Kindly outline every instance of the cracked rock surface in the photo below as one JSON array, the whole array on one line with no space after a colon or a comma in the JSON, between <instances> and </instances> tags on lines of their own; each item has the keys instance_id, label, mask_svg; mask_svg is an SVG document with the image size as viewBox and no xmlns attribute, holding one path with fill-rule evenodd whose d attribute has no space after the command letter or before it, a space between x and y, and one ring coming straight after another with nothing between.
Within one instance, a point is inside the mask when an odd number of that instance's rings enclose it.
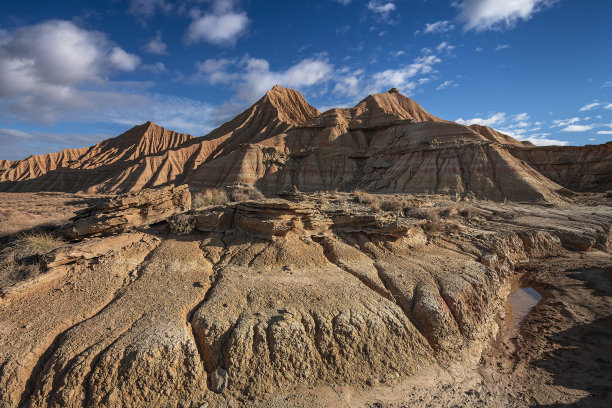
<instances>
[{"instance_id":1,"label":"cracked rock surface","mask_svg":"<svg viewBox=\"0 0 612 408\"><path fill-rule=\"evenodd\" d=\"M473 201L461 204L463 214L440 219L438 229L432 228L432 219L411 218L410 212L373 211L339 192L322 201L318 195L303 194L298 202L276 199L227 204L184 213L195 229L182 235L172 235L168 224L139 221L109 237L73 237L79 242L43 257L47 270L39 277L8 290L0 300L0 407L70 407L169 406L196 407L206 403L216 406L227 399L260 401L299 386L338 384L363 387L418 375L434 365L446 366L459 361L478 361L483 348L499 328L495 316L503 309L515 265L578 250L608 250L612 210L609 206L546 207ZM448 207L459 205L445 198L431 199L429 211L450 214ZM112 221L112 210L104 216Z\"/></svg>"}]
</instances>

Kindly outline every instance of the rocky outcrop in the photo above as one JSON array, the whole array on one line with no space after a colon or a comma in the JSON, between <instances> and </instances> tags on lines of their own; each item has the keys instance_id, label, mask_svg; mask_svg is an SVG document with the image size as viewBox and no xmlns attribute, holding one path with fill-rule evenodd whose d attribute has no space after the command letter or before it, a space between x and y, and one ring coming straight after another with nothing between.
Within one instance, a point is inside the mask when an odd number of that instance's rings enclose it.
<instances>
[{"instance_id":1,"label":"rocky outcrop","mask_svg":"<svg viewBox=\"0 0 612 408\"><path fill-rule=\"evenodd\" d=\"M79 211L70 223L61 228L58 233L66 238L73 239L121 233L131 228L153 223L177 213L189 210L191 206L191 196L187 185L176 187L172 186L156 189L144 190L140 192L130 193L106 199L94 207Z\"/></svg>"},{"instance_id":2,"label":"rocky outcrop","mask_svg":"<svg viewBox=\"0 0 612 408\"><path fill-rule=\"evenodd\" d=\"M508 278L518 263L561 254L568 249L609 248L612 211L607 207L550 207L477 202L463 212L472 215L412 219L411 202L406 200L408 211L373 212L340 192L326 202L302 194L299 201L261 200L215 206L180 214L193 228L165 237L163 222L146 227L154 219L160 221L186 206L185 188L168 188L123 197L89 212L104 228L85 223L84 234L101 234L95 238L82 237L77 244L60 248L42 257L43 274L8 290L0 300L0 405L9 407L112 406L215 406L228 397L261 399L278 390L317 384L373 384L394 381L436 363L477 358L497 326L495 320L509 289ZM109 236L103 234L139 224L138 231ZM149 213L153 218L128 217L126 211ZM427 212L454 213L432 203ZM571 242L591 242L590 246L572 247ZM436 233L431 223L441 223Z\"/></svg>"},{"instance_id":3,"label":"rocky outcrop","mask_svg":"<svg viewBox=\"0 0 612 408\"><path fill-rule=\"evenodd\" d=\"M581 146L549 146L526 148L515 147L509 150L511 154L527 163L539 172L551 180L573 191L598 191L602 192L612 190L612 141L605 144Z\"/></svg>"}]
</instances>

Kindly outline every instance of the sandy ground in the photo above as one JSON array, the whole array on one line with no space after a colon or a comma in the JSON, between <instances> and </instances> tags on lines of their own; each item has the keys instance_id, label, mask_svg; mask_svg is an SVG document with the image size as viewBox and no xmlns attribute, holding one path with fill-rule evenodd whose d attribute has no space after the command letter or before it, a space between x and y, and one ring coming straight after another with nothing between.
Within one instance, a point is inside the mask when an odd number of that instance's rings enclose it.
<instances>
[{"instance_id":1,"label":"sandy ground","mask_svg":"<svg viewBox=\"0 0 612 408\"><path fill-rule=\"evenodd\" d=\"M0 239L4 236L35 228L39 228L48 225L63 225L78 210L89 206L102 196L64 193L2 193L0 195Z\"/></svg>"}]
</instances>

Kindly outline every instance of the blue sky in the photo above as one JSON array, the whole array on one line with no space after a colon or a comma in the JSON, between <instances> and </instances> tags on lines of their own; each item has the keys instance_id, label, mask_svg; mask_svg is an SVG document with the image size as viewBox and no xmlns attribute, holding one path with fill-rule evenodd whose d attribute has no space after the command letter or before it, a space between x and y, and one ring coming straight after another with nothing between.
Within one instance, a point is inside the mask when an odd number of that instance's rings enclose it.
<instances>
[{"instance_id":1,"label":"blue sky","mask_svg":"<svg viewBox=\"0 0 612 408\"><path fill-rule=\"evenodd\" d=\"M87 146L149 120L174 130L201 136L243 110L275 84L300 90L309 102L320 109L352 106L369 94L396 87L437 116L462 123L482 123L537 144L595 144L612 140L612 2L605 0L322 0L318 1L242 0L82 0L78 2L3 0L0 11L0 159L16 159L66 148Z\"/></svg>"}]
</instances>

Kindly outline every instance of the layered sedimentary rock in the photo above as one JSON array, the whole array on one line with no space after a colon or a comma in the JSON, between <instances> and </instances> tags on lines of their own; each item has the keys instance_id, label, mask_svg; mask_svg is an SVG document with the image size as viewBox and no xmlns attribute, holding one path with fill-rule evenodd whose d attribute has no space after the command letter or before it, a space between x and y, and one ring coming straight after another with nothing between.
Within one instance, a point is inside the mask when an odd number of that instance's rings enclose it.
<instances>
[{"instance_id":1,"label":"layered sedimentary rock","mask_svg":"<svg viewBox=\"0 0 612 408\"><path fill-rule=\"evenodd\" d=\"M511 154L527 163L546 177L574 191L606 191L612 189L612 141L601 145L573 146L547 146L527 148L514 147L509 150Z\"/></svg>"},{"instance_id":2,"label":"layered sedimentary rock","mask_svg":"<svg viewBox=\"0 0 612 408\"><path fill-rule=\"evenodd\" d=\"M188 183L192 189L220 187L236 183L253 184L271 193L277 193L293 186L306 190L334 189L349 190L356 188L381 192L441 193L501 200L553 202L568 194L567 188L578 191L610 190L610 147L606 145L580 148L564 147L535 147L528 142L521 142L485 126L474 125L467 127L441 119L425 111L418 103L394 90L366 97L353 108L335 109L322 113L307 103L298 92L276 86L250 108L205 136L195 138L166 130L151 123L138 126L118 137L85 149L68 150L49 155L35 156L20 161L0 163L0 191L36 191L45 190L120 193L163 185Z\"/></svg>"},{"instance_id":3,"label":"layered sedimentary rock","mask_svg":"<svg viewBox=\"0 0 612 408\"><path fill-rule=\"evenodd\" d=\"M442 219L443 227L459 228L460 234L432 233L431 220L409 217L411 203L405 210L375 213L341 194L325 203L301 194L299 201L267 200L227 204L170 216L167 223L141 224L137 232L92 238L75 234L78 243L57 249L43 258L47 270L41 276L10 289L0 300L0 405L37 407L198 406L208 401L213 406L228 397L260 399L276 391L309 384L369 384L401 378L434 363L476 357L496 326L495 318L509 289L507 279L517 263L559 254L569 249L610 248L612 213L606 206L594 213L590 207L550 208L474 202L468 218ZM106 225L125 225L125 205L105 206ZM145 203L152 191L121 199L121 203ZM176 221L191 226L176 236L168 233Z\"/></svg>"},{"instance_id":4,"label":"layered sedimentary rock","mask_svg":"<svg viewBox=\"0 0 612 408\"><path fill-rule=\"evenodd\" d=\"M150 189L135 193L130 193L102 200L99 204L93 207L78 211L72 222L62 227L58 233L63 236L70 239L115 234L127 231L129 228L152 223L167 218L171 215L187 211L191 206L191 196L186 185L176 187L171 186L155 189Z\"/></svg>"}]
</instances>

